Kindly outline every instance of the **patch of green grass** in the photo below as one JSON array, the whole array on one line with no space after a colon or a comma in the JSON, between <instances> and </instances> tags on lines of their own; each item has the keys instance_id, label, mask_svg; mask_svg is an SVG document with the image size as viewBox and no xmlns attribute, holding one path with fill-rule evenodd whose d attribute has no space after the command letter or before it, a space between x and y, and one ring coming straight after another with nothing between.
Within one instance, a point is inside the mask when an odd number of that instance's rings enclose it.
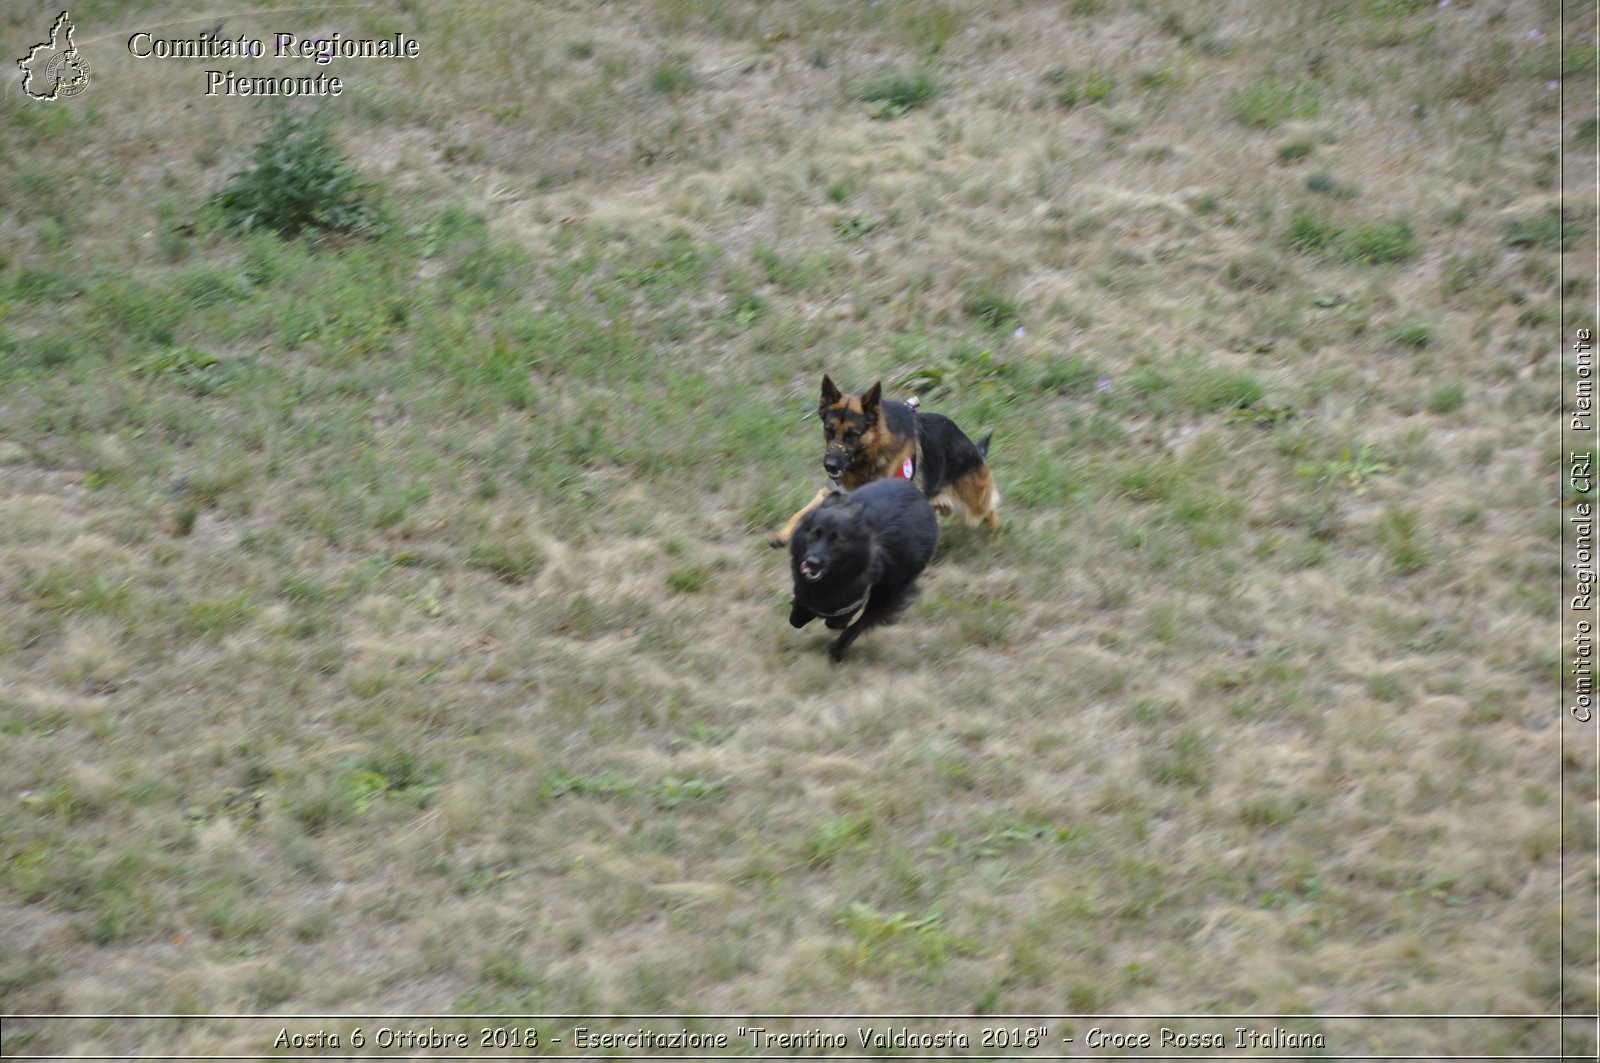
<instances>
[{"instance_id":1,"label":"patch of green grass","mask_svg":"<svg viewBox=\"0 0 1600 1063\"><path fill-rule=\"evenodd\" d=\"M1427 566L1433 558L1416 509L1391 506L1385 509L1378 526L1379 539L1396 571L1404 575L1413 573Z\"/></svg>"},{"instance_id":2,"label":"patch of green grass","mask_svg":"<svg viewBox=\"0 0 1600 1063\"><path fill-rule=\"evenodd\" d=\"M1182 75L1170 65L1139 70L1134 77L1134 85L1144 91L1167 91L1177 88L1182 82Z\"/></svg>"},{"instance_id":3,"label":"patch of green grass","mask_svg":"<svg viewBox=\"0 0 1600 1063\"><path fill-rule=\"evenodd\" d=\"M930 618L953 617L957 622L960 637L964 642L988 646L1003 645L1007 639L1017 612L1015 605L1002 600L974 602L936 594L927 599L927 613Z\"/></svg>"},{"instance_id":4,"label":"patch of green grass","mask_svg":"<svg viewBox=\"0 0 1600 1063\"><path fill-rule=\"evenodd\" d=\"M35 574L26 575L21 584L23 596L36 608L86 614L121 615L129 609L135 598L133 585L127 579L117 579L85 567L64 565L55 565Z\"/></svg>"},{"instance_id":5,"label":"patch of green grass","mask_svg":"<svg viewBox=\"0 0 1600 1063\"><path fill-rule=\"evenodd\" d=\"M309 768L283 781L282 790L287 809L307 832L320 834L365 817L375 808L388 804L414 808L425 807L437 792L439 770L408 753L396 752L341 758L335 765Z\"/></svg>"},{"instance_id":6,"label":"patch of green grass","mask_svg":"<svg viewBox=\"0 0 1600 1063\"><path fill-rule=\"evenodd\" d=\"M879 220L864 214L855 214L839 219L834 226L834 230L840 239L848 241L859 241L871 235L879 226Z\"/></svg>"},{"instance_id":7,"label":"patch of green grass","mask_svg":"<svg viewBox=\"0 0 1600 1063\"><path fill-rule=\"evenodd\" d=\"M1291 822L1309 805L1305 797L1293 798L1279 793L1265 793L1248 801L1240 808L1239 816L1241 821L1250 827L1279 827Z\"/></svg>"},{"instance_id":8,"label":"patch of green grass","mask_svg":"<svg viewBox=\"0 0 1600 1063\"><path fill-rule=\"evenodd\" d=\"M262 938L275 929L279 921L278 913L270 906L254 898L237 883L226 878L215 878L200 884L196 889L194 899L203 928L218 941L234 943Z\"/></svg>"},{"instance_id":9,"label":"patch of green grass","mask_svg":"<svg viewBox=\"0 0 1600 1063\"><path fill-rule=\"evenodd\" d=\"M1306 138L1299 138L1281 144L1275 153L1279 162L1287 164L1298 162L1310 156L1315 149L1315 142Z\"/></svg>"},{"instance_id":10,"label":"patch of green grass","mask_svg":"<svg viewBox=\"0 0 1600 1063\"><path fill-rule=\"evenodd\" d=\"M926 69L909 70L894 68L887 68L853 87L850 92L852 98L865 102L872 117L882 119L892 119L930 103L944 92L944 86L932 72Z\"/></svg>"},{"instance_id":11,"label":"patch of green grass","mask_svg":"<svg viewBox=\"0 0 1600 1063\"><path fill-rule=\"evenodd\" d=\"M751 258L766 281L788 292L793 292L824 285L837 266L836 260L826 253L815 253L807 256L787 255L772 245L759 241L752 247Z\"/></svg>"},{"instance_id":12,"label":"patch of green grass","mask_svg":"<svg viewBox=\"0 0 1600 1063\"><path fill-rule=\"evenodd\" d=\"M248 281L244 275L234 270L203 266L194 266L181 273L177 279L180 294L196 307L206 307L246 298L250 293Z\"/></svg>"},{"instance_id":13,"label":"patch of green grass","mask_svg":"<svg viewBox=\"0 0 1600 1063\"><path fill-rule=\"evenodd\" d=\"M1343 233L1337 251L1338 256L1348 262L1366 265L1394 264L1407 261L1416 256L1421 250L1408 223L1401 221L1382 223L1362 222L1349 226Z\"/></svg>"},{"instance_id":14,"label":"patch of green grass","mask_svg":"<svg viewBox=\"0 0 1600 1063\"><path fill-rule=\"evenodd\" d=\"M1436 387L1429 393L1426 404L1428 411L1439 414L1455 413L1463 407L1465 400L1465 387L1457 381Z\"/></svg>"},{"instance_id":15,"label":"patch of green grass","mask_svg":"<svg viewBox=\"0 0 1600 1063\"><path fill-rule=\"evenodd\" d=\"M1237 291L1271 292L1277 290L1289 276L1287 265L1280 256L1269 251L1259 250L1231 259L1224 268L1221 279L1228 288Z\"/></svg>"},{"instance_id":16,"label":"patch of green grass","mask_svg":"<svg viewBox=\"0 0 1600 1063\"><path fill-rule=\"evenodd\" d=\"M848 852L864 850L873 831L872 821L868 816L844 814L829 817L816 823L806 835L801 845L801 854L806 863L815 867L825 867L831 865Z\"/></svg>"},{"instance_id":17,"label":"patch of green grass","mask_svg":"<svg viewBox=\"0 0 1600 1063\"><path fill-rule=\"evenodd\" d=\"M130 278L106 277L91 287L85 295L90 309L99 323L128 342L153 346L169 346L175 343L179 328L186 316L184 301L174 292L154 284L145 284Z\"/></svg>"},{"instance_id":18,"label":"patch of green grass","mask_svg":"<svg viewBox=\"0 0 1600 1063\"><path fill-rule=\"evenodd\" d=\"M1433 337L1433 327L1426 321L1414 320L1400 323L1392 327L1385 335L1385 342L1391 346L1400 346L1420 349L1429 345Z\"/></svg>"},{"instance_id":19,"label":"patch of green grass","mask_svg":"<svg viewBox=\"0 0 1600 1063\"><path fill-rule=\"evenodd\" d=\"M686 778L669 775L656 784L652 794L655 803L659 808L670 809L691 803L702 804L716 800L725 792L727 785L724 780L710 780L697 777Z\"/></svg>"},{"instance_id":20,"label":"patch of green grass","mask_svg":"<svg viewBox=\"0 0 1600 1063\"><path fill-rule=\"evenodd\" d=\"M1272 129L1287 121L1313 117L1321 112L1320 92L1314 83L1300 80L1282 81L1274 76L1234 90L1228 97L1228 108L1237 122L1251 128Z\"/></svg>"},{"instance_id":21,"label":"patch of green grass","mask_svg":"<svg viewBox=\"0 0 1600 1063\"><path fill-rule=\"evenodd\" d=\"M965 20L963 12L938 0L929 0L929 2L895 7L895 14L899 30L912 47L931 56L939 54L956 34Z\"/></svg>"},{"instance_id":22,"label":"patch of green grass","mask_svg":"<svg viewBox=\"0 0 1600 1063\"><path fill-rule=\"evenodd\" d=\"M688 56L679 54L664 58L657 62L648 76L648 85L651 91L662 96L677 97L699 86L700 82Z\"/></svg>"},{"instance_id":23,"label":"patch of green grass","mask_svg":"<svg viewBox=\"0 0 1600 1063\"><path fill-rule=\"evenodd\" d=\"M1362 0L1361 11L1369 18L1377 20L1397 20L1406 18L1437 6L1434 0Z\"/></svg>"},{"instance_id":24,"label":"patch of green grass","mask_svg":"<svg viewBox=\"0 0 1600 1063\"><path fill-rule=\"evenodd\" d=\"M72 337L58 334L25 339L0 329L0 375L18 374L64 370L88 358L88 348Z\"/></svg>"},{"instance_id":25,"label":"patch of green grass","mask_svg":"<svg viewBox=\"0 0 1600 1063\"><path fill-rule=\"evenodd\" d=\"M1109 71L1095 70L1076 70L1063 67L1057 67L1048 72L1043 80L1054 88L1053 102L1064 108L1097 105L1109 102L1115 93L1117 85L1115 74Z\"/></svg>"},{"instance_id":26,"label":"patch of green grass","mask_svg":"<svg viewBox=\"0 0 1600 1063\"><path fill-rule=\"evenodd\" d=\"M1408 223L1402 221L1386 222L1358 222L1347 225L1338 224L1324 214L1304 206L1295 208L1282 239L1284 246L1301 253L1327 255L1350 264L1363 265L1381 265L1405 262L1416 256L1421 249Z\"/></svg>"},{"instance_id":27,"label":"patch of green grass","mask_svg":"<svg viewBox=\"0 0 1600 1063\"><path fill-rule=\"evenodd\" d=\"M1283 245L1294 251L1314 254L1329 251L1340 238L1343 230L1325 215L1303 206L1295 209L1283 237Z\"/></svg>"},{"instance_id":28,"label":"patch of green grass","mask_svg":"<svg viewBox=\"0 0 1600 1063\"><path fill-rule=\"evenodd\" d=\"M520 536L500 539L485 539L472 546L467 554L466 563L468 567L488 572L505 582L515 584L527 582L539 573L546 563L545 551L532 540Z\"/></svg>"},{"instance_id":29,"label":"patch of green grass","mask_svg":"<svg viewBox=\"0 0 1600 1063\"><path fill-rule=\"evenodd\" d=\"M867 971L906 972L940 967L952 956L970 951L970 945L945 928L942 915L935 910L917 919L904 911L887 913L865 904L853 903L841 915L839 922L850 934L854 944L843 956L847 969Z\"/></svg>"},{"instance_id":30,"label":"patch of green grass","mask_svg":"<svg viewBox=\"0 0 1600 1063\"><path fill-rule=\"evenodd\" d=\"M1570 221L1566 211L1559 209L1552 209L1544 212L1514 219L1506 223L1504 230L1505 243L1509 246L1519 248L1533 248L1566 249L1576 228Z\"/></svg>"},{"instance_id":31,"label":"patch of green grass","mask_svg":"<svg viewBox=\"0 0 1600 1063\"><path fill-rule=\"evenodd\" d=\"M28 266L18 268L6 278L6 288L16 299L30 303L67 298L82 291L83 283L71 274L63 274Z\"/></svg>"},{"instance_id":32,"label":"patch of green grass","mask_svg":"<svg viewBox=\"0 0 1600 1063\"><path fill-rule=\"evenodd\" d=\"M1484 254L1466 255L1451 253L1446 258L1441 286L1446 294L1459 295L1472 290L1485 282L1491 274L1495 263L1492 257Z\"/></svg>"},{"instance_id":33,"label":"patch of green grass","mask_svg":"<svg viewBox=\"0 0 1600 1063\"><path fill-rule=\"evenodd\" d=\"M215 599L200 599L184 602L177 616L179 630L184 634L193 637L216 637L241 627L257 614L258 609L245 591L232 595Z\"/></svg>"},{"instance_id":34,"label":"patch of green grass","mask_svg":"<svg viewBox=\"0 0 1600 1063\"><path fill-rule=\"evenodd\" d=\"M669 588L680 593L699 593L710 583L711 571L702 564L688 564L674 569L668 574L666 582Z\"/></svg>"},{"instance_id":35,"label":"patch of green grass","mask_svg":"<svg viewBox=\"0 0 1600 1063\"><path fill-rule=\"evenodd\" d=\"M192 347L170 347L152 352L135 367L135 373L147 376L163 376L175 381L182 390L196 396L218 395L227 391L246 375L248 364L243 358L225 361L215 354Z\"/></svg>"},{"instance_id":36,"label":"patch of green grass","mask_svg":"<svg viewBox=\"0 0 1600 1063\"><path fill-rule=\"evenodd\" d=\"M899 337L895 347L912 359L927 359L895 382L897 387L924 398L942 396L977 388L1010 388L1010 366L989 346L967 339L957 342L943 358L932 358L924 343L915 337ZM979 309L986 309L985 304L979 304Z\"/></svg>"},{"instance_id":37,"label":"patch of green grass","mask_svg":"<svg viewBox=\"0 0 1600 1063\"><path fill-rule=\"evenodd\" d=\"M590 796L607 797L632 795L641 787L636 781L628 779L613 771L609 771L587 776L575 776L559 768L550 772L539 781L538 790L542 797L549 800L570 796Z\"/></svg>"},{"instance_id":38,"label":"patch of green grass","mask_svg":"<svg viewBox=\"0 0 1600 1063\"><path fill-rule=\"evenodd\" d=\"M963 301L962 309L965 314L984 327L990 329L1002 329L1014 323L1019 318L1020 308L1016 302L994 288L979 284L971 289Z\"/></svg>"},{"instance_id":39,"label":"patch of green grass","mask_svg":"<svg viewBox=\"0 0 1600 1063\"><path fill-rule=\"evenodd\" d=\"M1212 364L1196 357L1183 357L1160 363L1151 363L1136 369L1121 385L1146 408L1165 411L1184 410L1203 413L1215 413L1252 407L1265 395L1265 387L1255 374Z\"/></svg>"},{"instance_id":40,"label":"patch of green grass","mask_svg":"<svg viewBox=\"0 0 1600 1063\"><path fill-rule=\"evenodd\" d=\"M1048 354L1040 358L1031 360L1022 370L1026 386L1040 393L1062 395L1087 393L1093 391L1098 383L1104 379L1099 370L1079 355L1061 354Z\"/></svg>"},{"instance_id":41,"label":"patch of green grass","mask_svg":"<svg viewBox=\"0 0 1600 1063\"><path fill-rule=\"evenodd\" d=\"M1307 177L1305 185L1308 191L1338 199L1350 199L1358 196L1358 190L1354 185L1340 180L1327 170L1318 170Z\"/></svg>"},{"instance_id":42,"label":"patch of green grass","mask_svg":"<svg viewBox=\"0 0 1600 1063\"><path fill-rule=\"evenodd\" d=\"M1583 74L1596 65L1597 49L1594 44L1575 39L1567 42L1566 46L1552 45L1538 48L1520 57L1517 64L1518 72L1524 76L1540 82L1548 82Z\"/></svg>"}]
</instances>

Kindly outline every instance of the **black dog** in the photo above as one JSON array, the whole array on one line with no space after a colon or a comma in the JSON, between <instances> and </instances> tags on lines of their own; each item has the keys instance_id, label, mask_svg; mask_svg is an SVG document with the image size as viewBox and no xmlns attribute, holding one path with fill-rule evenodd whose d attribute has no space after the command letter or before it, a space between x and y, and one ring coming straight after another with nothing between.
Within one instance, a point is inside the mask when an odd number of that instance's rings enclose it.
<instances>
[{"instance_id":1,"label":"black dog","mask_svg":"<svg viewBox=\"0 0 1600 1063\"><path fill-rule=\"evenodd\" d=\"M893 623L917 595L915 581L933 556L938 536L938 522L922 491L905 479L888 479L870 483L849 494L834 493L807 515L790 540L794 599L789 622L798 629L820 615L829 629L845 629L828 651L832 661L840 662L849 646L866 628Z\"/></svg>"}]
</instances>

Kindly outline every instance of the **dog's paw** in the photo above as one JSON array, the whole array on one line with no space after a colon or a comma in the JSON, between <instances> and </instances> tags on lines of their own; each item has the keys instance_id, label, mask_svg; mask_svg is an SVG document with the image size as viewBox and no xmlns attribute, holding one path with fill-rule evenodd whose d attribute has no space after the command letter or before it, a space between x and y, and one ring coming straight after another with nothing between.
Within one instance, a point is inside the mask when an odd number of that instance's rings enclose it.
<instances>
[{"instance_id":1,"label":"dog's paw","mask_svg":"<svg viewBox=\"0 0 1600 1063\"><path fill-rule=\"evenodd\" d=\"M780 531L769 533L766 538L766 542L769 547L775 549L781 549L788 545L789 538Z\"/></svg>"},{"instance_id":2,"label":"dog's paw","mask_svg":"<svg viewBox=\"0 0 1600 1063\"><path fill-rule=\"evenodd\" d=\"M837 642L831 644L828 650L828 656L831 662L838 664L842 663L845 653L845 648Z\"/></svg>"}]
</instances>

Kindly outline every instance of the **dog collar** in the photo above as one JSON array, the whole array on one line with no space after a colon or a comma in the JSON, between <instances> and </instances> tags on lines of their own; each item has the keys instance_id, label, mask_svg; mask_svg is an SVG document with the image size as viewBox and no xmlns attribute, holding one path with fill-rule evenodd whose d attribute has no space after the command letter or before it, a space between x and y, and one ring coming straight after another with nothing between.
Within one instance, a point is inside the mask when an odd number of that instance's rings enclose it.
<instances>
[{"instance_id":1,"label":"dog collar","mask_svg":"<svg viewBox=\"0 0 1600 1063\"><path fill-rule=\"evenodd\" d=\"M826 618L833 618L852 615L866 604L870 596L870 589L860 599L841 609L830 611L812 610L816 615Z\"/></svg>"},{"instance_id":2,"label":"dog collar","mask_svg":"<svg viewBox=\"0 0 1600 1063\"><path fill-rule=\"evenodd\" d=\"M908 456L903 461L900 466L896 469L890 478L898 478L908 480L912 480L914 476L914 463L913 458Z\"/></svg>"}]
</instances>

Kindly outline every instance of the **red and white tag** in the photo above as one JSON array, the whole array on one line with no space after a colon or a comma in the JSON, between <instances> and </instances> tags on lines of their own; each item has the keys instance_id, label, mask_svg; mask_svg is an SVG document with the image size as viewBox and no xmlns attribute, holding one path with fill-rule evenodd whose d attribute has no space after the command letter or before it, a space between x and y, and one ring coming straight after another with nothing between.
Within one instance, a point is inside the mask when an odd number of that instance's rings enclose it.
<instances>
[{"instance_id":1,"label":"red and white tag","mask_svg":"<svg viewBox=\"0 0 1600 1063\"><path fill-rule=\"evenodd\" d=\"M909 456L904 459L902 464L892 478L899 478L909 480L913 479L914 471L913 459Z\"/></svg>"}]
</instances>

